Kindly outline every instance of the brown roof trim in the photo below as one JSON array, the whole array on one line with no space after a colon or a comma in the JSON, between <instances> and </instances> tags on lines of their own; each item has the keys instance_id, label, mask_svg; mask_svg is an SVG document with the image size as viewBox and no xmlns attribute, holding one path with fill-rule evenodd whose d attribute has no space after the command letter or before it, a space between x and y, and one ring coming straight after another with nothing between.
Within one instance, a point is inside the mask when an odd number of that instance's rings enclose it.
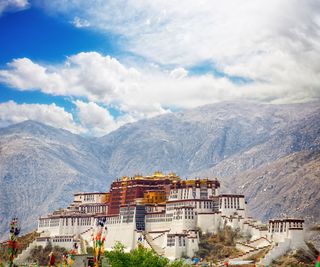
<instances>
[{"instance_id":1,"label":"brown roof trim","mask_svg":"<svg viewBox=\"0 0 320 267\"><path fill-rule=\"evenodd\" d=\"M98 215L94 216L94 218L98 218L103 217L109 218L113 217L121 219L121 218L119 214L115 215L116 214L111 215L103 214L96 214Z\"/></svg>"},{"instance_id":2,"label":"brown roof trim","mask_svg":"<svg viewBox=\"0 0 320 267\"><path fill-rule=\"evenodd\" d=\"M170 230L169 228L168 230L164 230L160 231L161 230L157 231L149 231L147 232L152 234L153 233L157 234L155 233L163 233L171 231Z\"/></svg>"},{"instance_id":3,"label":"brown roof trim","mask_svg":"<svg viewBox=\"0 0 320 267\"><path fill-rule=\"evenodd\" d=\"M95 206L106 206L109 204L107 203L91 203L93 204L87 203L83 203L78 206L81 207L88 206L86 207Z\"/></svg>"},{"instance_id":4,"label":"brown roof trim","mask_svg":"<svg viewBox=\"0 0 320 267\"><path fill-rule=\"evenodd\" d=\"M167 204L180 202L184 202L195 201L199 202L212 201L212 199L184 199L180 200L169 200L166 202Z\"/></svg>"},{"instance_id":5,"label":"brown roof trim","mask_svg":"<svg viewBox=\"0 0 320 267\"><path fill-rule=\"evenodd\" d=\"M199 212L196 214L201 215L208 215L217 214L220 212Z\"/></svg>"},{"instance_id":6,"label":"brown roof trim","mask_svg":"<svg viewBox=\"0 0 320 267\"><path fill-rule=\"evenodd\" d=\"M120 207L134 207L138 204L134 203L129 203L131 204L121 204Z\"/></svg>"},{"instance_id":7,"label":"brown roof trim","mask_svg":"<svg viewBox=\"0 0 320 267\"><path fill-rule=\"evenodd\" d=\"M179 207L174 207L174 209L185 209L186 208L191 209L195 209L195 207L191 206L177 206Z\"/></svg>"},{"instance_id":8,"label":"brown roof trim","mask_svg":"<svg viewBox=\"0 0 320 267\"><path fill-rule=\"evenodd\" d=\"M182 234L176 233L172 234L167 234L168 238L170 236L186 236L189 234L180 233Z\"/></svg>"},{"instance_id":9,"label":"brown roof trim","mask_svg":"<svg viewBox=\"0 0 320 267\"><path fill-rule=\"evenodd\" d=\"M292 218L285 218L283 219L271 219L270 218L269 223L274 222L302 222L306 221L304 219Z\"/></svg>"},{"instance_id":10,"label":"brown roof trim","mask_svg":"<svg viewBox=\"0 0 320 267\"><path fill-rule=\"evenodd\" d=\"M144 215L155 214L164 214L165 212L165 210L157 212L148 212Z\"/></svg>"},{"instance_id":11,"label":"brown roof trim","mask_svg":"<svg viewBox=\"0 0 320 267\"><path fill-rule=\"evenodd\" d=\"M156 206L157 207L162 206L166 206L166 203L164 202L160 202L162 203L145 203L145 206Z\"/></svg>"},{"instance_id":12,"label":"brown roof trim","mask_svg":"<svg viewBox=\"0 0 320 267\"><path fill-rule=\"evenodd\" d=\"M106 194L109 192L77 192L79 193L74 193L74 196L83 195L97 195L102 194Z\"/></svg>"},{"instance_id":13,"label":"brown roof trim","mask_svg":"<svg viewBox=\"0 0 320 267\"><path fill-rule=\"evenodd\" d=\"M93 214L90 214L82 213L80 214L76 214L60 215L56 215L45 217L41 217L37 218L40 220L41 219L51 219L68 218L83 218L94 217Z\"/></svg>"},{"instance_id":14,"label":"brown roof trim","mask_svg":"<svg viewBox=\"0 0 320 267\"><path fill-rule=\"evenodd\" d=\"M239 194L222 194L218 196L221 197L238 197L243 198L246 196Z\"/></svg>"}]
</instances>

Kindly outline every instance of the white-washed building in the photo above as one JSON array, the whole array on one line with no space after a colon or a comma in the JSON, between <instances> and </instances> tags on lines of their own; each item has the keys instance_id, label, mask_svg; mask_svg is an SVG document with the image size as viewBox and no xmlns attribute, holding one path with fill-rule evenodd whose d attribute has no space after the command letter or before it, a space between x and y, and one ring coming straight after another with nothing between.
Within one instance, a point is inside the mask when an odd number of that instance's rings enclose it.
<instances>
[{"instance_id":1,"label":"white-washed building","mask_svg":"<svg viewBox=\"0 0 320 267\"><path fill-rule=\"evenodd\" d=\"M97 227L97 220L105 218L107 230L105 248L110 249L118 242L123 243L128 251L137 247L139 243L154 250L158 254L173 259L185 256L192 257L198 249L199 239L199 231L206 233L214 233L223 228L229 226L234 229L238 229L245 235L250 236L253 244L262 247L269 245L273 242L286 242L291 239L290 247L304 246L303 235L303 220L286 219L282 220L271 220L268 226L247 216L245 199L243 195L229 194L219 194L220 183L215 179L195 179L183 180L174 174L164 175L157 171L153 176L146 176L124 177L115 181L111 186L110 193L78 193L74 195L74 200L68 208L58 210L46 216L38 218L38 231L42 235L36 242L43 245L48 242L68 248L76 248L79 252L84 253L87 247L92 246L93 234ZM239 244L240 248L246 249L247 244Z\"/></svg>"}]
</instances>

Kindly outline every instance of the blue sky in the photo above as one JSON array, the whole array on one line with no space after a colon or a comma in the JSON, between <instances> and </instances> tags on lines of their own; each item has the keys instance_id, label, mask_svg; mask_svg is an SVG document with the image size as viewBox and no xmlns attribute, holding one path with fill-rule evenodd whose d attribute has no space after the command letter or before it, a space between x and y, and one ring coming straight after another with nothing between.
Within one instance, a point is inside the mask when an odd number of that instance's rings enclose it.
<instances>
[{"instance_id":1,"label":"blue sky","mask_svg":"<svg viewBox=\"0 0 320 267\"><path fill-rule=\"evenodd\" d=\"M91 31L84 28L79 28L75 27L70 23L64 20L60 20L56 17L47 15L42 9L32 7L19 12L5 13L0 19L0 35L5 37L1 43L0 58L0 64L1 68L5 68L6 63L10 61L14 58L19 58L26 57L38 62L49 62L58 64L68 56L82 52L91 51L112 55L117 53L114 46L116 37L111 35L109 36L102 35L95 31ZM0 84L1 90L1 95L0 102L5 102L12 100L20 104L25 103L33 103L50 104L54 103L65 108L68 112L72 112L74 105L69 97L65 96L53 96L49 94L45 94L37 90L27 92L16 90L16 88L8 86L3 83Z\"/></svg>"},{"instance_id":2,"label":"blue sky","mask_svg":"<svg viewBox=\"0 0 320 267\"><path fill-rule=\"evenodd\" d=\"M221 101L249 100L270 103L292 103L319 100L320 76L318 72L320 68L320 5L317 0L295 1L290 2L283 0L259 1L248 0L242 4L235 0L219 1L203 1L199 3L192 1L129 1L83 1L6 0L0 2L0 127L31 119L74 132L86 135L101 136L129 122Z\"/></svg>"}]
</instances>

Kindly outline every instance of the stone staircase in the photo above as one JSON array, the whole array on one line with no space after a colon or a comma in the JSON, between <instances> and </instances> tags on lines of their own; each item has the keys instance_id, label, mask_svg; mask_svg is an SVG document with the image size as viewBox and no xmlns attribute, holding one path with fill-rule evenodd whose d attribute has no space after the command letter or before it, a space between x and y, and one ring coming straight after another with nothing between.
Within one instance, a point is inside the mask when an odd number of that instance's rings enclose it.
<instances>
[{"instance_id":1,"label":"stone staircase","mask_svg":"<svg viewBox=\"0 0 320 267\"><path fill-rule=\"evenodd\" d=\"M93 227L91 227L86 230L80 233L80 236L85 234L89 232L89 231L93 229Z\"/></svg>"},{"instance_id":2,"label":"stone staircase","mask_svg":"<svg viewBox=\"0 0 320 267\"><path fill-rule=\"evenodd\" d=\"M234 258L229 259L231 260L245 260L252 256L253 256L266 249L270 249L271 245L266 245L268 246L264 246L257 248L252 248L245 252L243 252L236 257Z\"/></svg>"},{"instance_id":3,"label":"stone staircase","mask_svg":"<svg viewBox=\"0 0 320 267\"><path fill-rule=\"evenodd\" d=\"M14 264L19 265L26 263L32 249L37 246L37 241L35 240L29 244L28 247L21 252L14 261Z\"/></svg>"},{"instance_id":4,"label":"stone staircase","mask_svg":"<svg viewBox=\"0 0 320 267\"><path fill-rule=\"evenodd\" d=\"M290 239L286 239L282 242L280 242L276 244L269 250L267 254L262 257L258 263L258 264L263 265L270 265L274 259L275 259L283 255L289 251L290 247Z\"/></svg>"},{"instance_id":5,"label":"stone staircase","mask_svg":"<svg viewBox=\"0 0 320 267\"><path fill-rule=\"evenodd\" d=\"M86 254L87 252L88 242L85 240L91 240L92 238L91 234L92 236L91 230L92 232L93 227L91 227L82 232L78 235L77 236L80 241L80 251L82 254Z\"/></svg>"},{"instance_id":6,"label":"stone staircase","mask_svg":"<svg viewBox=\"0 0 320 267\"><path fill-rule=\"evenodd\" d=\"M247 252L254 249L256 248L252 246L247 243L239 242L236 243L236 248L241 251L243 252Z\"/></svg>"},{"instance_id":7,"label":"stone staircase","mask_svg":"<svg viewBox=\"0 0 320 267\"><path fill-rule=\"evenodd\" d=\"M162 233L153 238L153 240L155 240L163 236L164 234L165 236L165 232Z\"/></svg>"},{"instance_id":8,"label":"stone staircase","mask_svg":"<svg viewBox=\"0 0 320 267\"><path fill-rule=\"evenodd\" d=\"M259 238L252 240L248 241L250 242L245 243L250 246L258 248L264 246L271 245L272 241L268 239L265 237L259 237Z\"/></svg>"},{"instance_id":9,"label":"stone staircase","mask_svg":"<svg viewBox=\"0 0 320 267\"><path fill-rule=\"evenodd\" d=\"M155 251L158 255L163 256L165 252L164 249L159 246L155 244L154 240L151 236L151 235L145 232L143 234L144 238L147 242L148 244L151 248L151 249Z\"/></svg>"},{"instance_id":10,"label":"stone staircase","mask_svg":"<svg viewBox=\"0 0 320 267\"><path fill-rule=\"evenodd\" d=\"M26 262L32 249L37 246L37 238L39 237L35 237L35 239L30 243L29 243L27 247L18 254L16 259L14 260L14 264L18 264L16 265L22 264ZM42 231L41 233L40 231L40 237L46 235L46 232Z\"/></svg>"},{"instance_id":11,"label":"stone staircase","mask_svg":"<svg viewBox=\"0 0 320 267\"><path fill-rule=\"evenodd\" d=\"M80 234L80 254L87 254L87 247L86 242L81 236Z\"/></svg>"}]
</instances>

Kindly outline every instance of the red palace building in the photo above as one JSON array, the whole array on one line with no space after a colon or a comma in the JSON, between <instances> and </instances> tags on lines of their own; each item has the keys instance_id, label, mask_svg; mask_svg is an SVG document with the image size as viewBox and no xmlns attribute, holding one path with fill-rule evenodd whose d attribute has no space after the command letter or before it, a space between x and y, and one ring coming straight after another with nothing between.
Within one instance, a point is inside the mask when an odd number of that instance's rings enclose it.
<instances>
[{"instance_id":1,"label":"red palace building","mask_svg":"<svg viewBox=\"0 0 320 267\"><path fill-rule=\"evenodd\" d=\"M200 181L193 180L193 184L187 180L181 180L179 176L174 173L170 173L166 175L160 172L156 172L151 176L143 176L137 175L133 177L123 177L120 179L118 179L111 184L108 207L108 215L115 215L119 214L120 206L134 203L138 199L146 199L146 195L149 198L154 197L156 200L152 202L157 202L157 195L159 200L164 193L167 200L170 193L170 189L186 188L192 186L196 187L200 187ZM217 181L206 181L206 183L210 183L209 187L215 189L220 187L220 183Z\"/></svg>"}]
</instances>

